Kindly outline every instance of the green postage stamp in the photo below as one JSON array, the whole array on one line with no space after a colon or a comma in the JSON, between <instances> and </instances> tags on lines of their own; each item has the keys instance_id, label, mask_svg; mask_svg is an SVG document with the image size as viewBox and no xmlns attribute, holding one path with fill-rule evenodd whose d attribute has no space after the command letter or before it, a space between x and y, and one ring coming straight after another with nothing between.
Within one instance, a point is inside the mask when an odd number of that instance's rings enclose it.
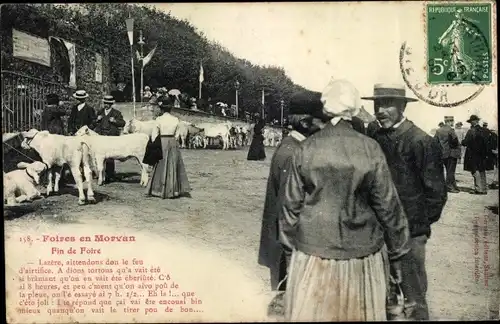
<instances>
[{"instance_id":1,"label":"green postage stamp","mask_svg":"<svg viewBox=\"0 0 500 324\"><path fill-rule=\"evenodd\" d=\"M459 83L490 84L492 80L492 2L462 2L460 3L439 3L426 4L427 44L427 74L427 80L429 84Z\"/></svg>"}]
</instances>

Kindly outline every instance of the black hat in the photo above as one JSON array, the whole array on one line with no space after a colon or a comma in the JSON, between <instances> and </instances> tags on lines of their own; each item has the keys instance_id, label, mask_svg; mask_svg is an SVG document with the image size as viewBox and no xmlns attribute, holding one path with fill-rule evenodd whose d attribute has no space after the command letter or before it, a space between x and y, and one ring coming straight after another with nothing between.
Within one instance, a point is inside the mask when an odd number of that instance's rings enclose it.
<instances>
[{"instance_id":1,"label":"black hat","mask_svg":"<svg viewBox=\"0 0 500 324\"><path fill-rule=\"evenodd\" d=\"M476 115L471 115L469 119L468 118L467 122L470 123L473 121L478 121L481 119Z\"/></svg>"},{"instance_id":2,"label":"black hat","mask_svg":"<svg viewBox=\"0 0 500 324\"><path fill-rule=\"evenodd\" d=\"M323 104L321 101L321 93L312 91L300 91L302 92L295 93L290 100L289 109L289 115L309 115L313 116L321 113L323 108Z\"/></svg>"},{"instance_id":3,"label":"black hat","mask_svg":"<svg viewBox=\"0 0 500 324\"><path fill-rule=\"evenodd\" d=\"M59 96L57 94L51 93L46 96L46 100L48 105L58 105L60 100L59 101Z\"/></svg>"},{"instance_id":4,"label":"black hat","mask_svg":"<svg viewBox=\"0 0 500 324\"><path fill-rule=\"evenodd\" d=\"M171 109L173 106L173 102L172 98L168 95L162 95L160 96L159 96L157 101L158 105L161 110L171 110Z\"/></svg>"}]
</instances>

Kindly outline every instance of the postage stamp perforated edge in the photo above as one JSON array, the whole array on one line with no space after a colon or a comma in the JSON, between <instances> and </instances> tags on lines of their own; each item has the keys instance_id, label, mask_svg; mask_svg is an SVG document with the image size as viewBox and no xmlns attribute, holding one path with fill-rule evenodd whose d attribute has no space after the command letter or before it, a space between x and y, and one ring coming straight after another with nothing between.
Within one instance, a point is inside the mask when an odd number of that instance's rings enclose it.
<instances>
[{"instance_id":1,"label":"postage stamp perforated edge","mask_svg":"<svg viewBox=\"0 0 500 324\"><path fill-rule=\"evenodd\" d=\"M497 87L497 82L496 78L497 74L497 48L496 50L497 42L497 34L496 29L497 25L496 18L497 15L496 10L496 1L481 1L459 0L457 1L426 1L422 2L422 22L425 39L423 43L425 56L425 62L429 62L428 33L428 22L427 9L429 5L448 5L452 4L461 5L469 5L488 4L491 6L490 21L490 39L491 41L489 45L490 57L490 67L491 79L489 83L461 83L459 84L451 82L444 82L439 84L444 85L449 85L454 87L463 86L469 86L474 85L484 87ZM425 86L438 85L438 83L428 83L429 78L428 73L430 72L426 64L424 68L427 75Z\"/></svg>"}]
</instances>

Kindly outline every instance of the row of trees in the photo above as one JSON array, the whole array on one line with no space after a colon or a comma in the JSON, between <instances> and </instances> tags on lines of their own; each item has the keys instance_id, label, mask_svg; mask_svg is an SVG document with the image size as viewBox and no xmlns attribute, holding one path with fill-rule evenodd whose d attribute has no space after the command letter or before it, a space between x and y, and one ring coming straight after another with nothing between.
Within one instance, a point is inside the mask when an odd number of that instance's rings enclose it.
<instances>
[{"instance_id":1,"label":"row of trees","mask_svg":"<svg viewBox=\"0 0 500 324\"><path fill-rule=\"evenodd\" d=\"M265 109L267 120L280 119L281 111L281 99L285 101L285 115L288 100L294 92L304 89L292 82L281 67L268 66L264 67L255 65L247 60L237 58L219 44L210 41L187 21L177 19L166 13L149 6L127 5L119 3L84 3L77 5L61 5L45 4L36 6L48 21L67 24L84 36L92 37L100 42L108 45L111 62L111 79L116 83L131 84L130 56L130 47L125 22L128 17L134 18L134 43L137 44L140 29L142 30L146 43L144 47L145 55L157 44L156 53L144 71L144 84L155 88L162 87L180 89L194 97L198 97L198 87L199 65L203 61L204 77L202 95L204 100L211 98L212 102L222 101L231 104L235 104L235 81L239 81L239 104L241 117L246 112L254 113L261 111L261 88L266 87ZM140 62L135 63L136 71L137 98L139 98L140 88L139 75Z\"/></svg>"}]
</instances>

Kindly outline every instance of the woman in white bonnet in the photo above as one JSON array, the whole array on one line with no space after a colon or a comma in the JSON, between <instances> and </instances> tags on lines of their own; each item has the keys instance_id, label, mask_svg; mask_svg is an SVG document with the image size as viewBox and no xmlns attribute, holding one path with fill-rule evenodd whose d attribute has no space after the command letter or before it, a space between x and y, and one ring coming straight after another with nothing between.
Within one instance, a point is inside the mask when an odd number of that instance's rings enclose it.
<instances>
[{"instance_id":1,"label":"woman in white bonnet","mask_svg":"<svg viewBox=\"0 0 500 324\"><path fill-rule=\"evenodd\" d=\"M371 321L386 320L386 303L388 274L387 257L392 261L393 277L400 280L397 260L407 252L408 224L391 177L384 154L375 141L353 129L350 121L359 111L360 95L353 85L345 80L332 80L323 92L324 113L330 118L325 127L302 142L301 146L294 154L285 188L280 242L293 250L285 299L285 321Z\"/></svg>"}]
</instances>

